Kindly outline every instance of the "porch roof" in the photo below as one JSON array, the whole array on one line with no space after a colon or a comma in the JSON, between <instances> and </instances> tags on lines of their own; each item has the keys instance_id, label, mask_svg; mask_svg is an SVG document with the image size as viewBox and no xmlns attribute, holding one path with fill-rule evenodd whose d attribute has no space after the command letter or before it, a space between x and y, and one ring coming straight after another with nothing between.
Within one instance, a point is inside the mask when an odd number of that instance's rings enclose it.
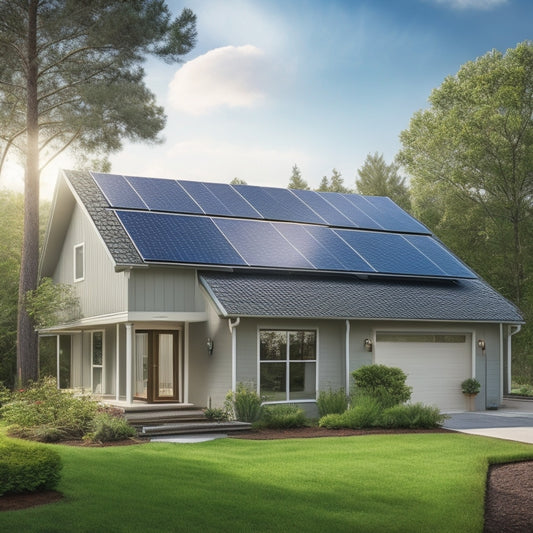
<instances>
[{"instance_id":1,"label":"porch roof","mask_svg":"<svg viewBox=\"0 0 533 533\"><path fill-rule=\"evenodd\" d=\"M478 279L452 281L393 279L361 279L355 276L326 276L215 272L199 272L199 280L218 308L219 314L226 317L266 317L293 318L410 320L488 322L517 324L524 322L517 308L483 281Z\"/></svg>"}]
</instances>

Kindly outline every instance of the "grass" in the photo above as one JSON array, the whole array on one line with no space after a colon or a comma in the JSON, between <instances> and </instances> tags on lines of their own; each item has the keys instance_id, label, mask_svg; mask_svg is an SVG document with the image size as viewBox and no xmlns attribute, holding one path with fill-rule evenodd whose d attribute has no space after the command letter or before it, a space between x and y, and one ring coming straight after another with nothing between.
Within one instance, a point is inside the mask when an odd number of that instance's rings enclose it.
<instances>
[{"instance_id":1,"label":"grass","mask_svg":"<svg viewBox=\"0 0 533 533\"><path fill-rule=\"evenodd\" d=\"M60 452L64 464L62 480L57 488L66 496L62 502L26 510L0 513L0 530L34 532L90 532L99 531L128 532L277 532L281 531L440 532L458 531L465 532L482 532L485 483L488 463L533 458L533 446L525 444L460 434L410 434L355 437L258 441L224 439L198 444L179 444L157 443L129 447L79 448L51 445Z\"/></svg>"}]
</instances>

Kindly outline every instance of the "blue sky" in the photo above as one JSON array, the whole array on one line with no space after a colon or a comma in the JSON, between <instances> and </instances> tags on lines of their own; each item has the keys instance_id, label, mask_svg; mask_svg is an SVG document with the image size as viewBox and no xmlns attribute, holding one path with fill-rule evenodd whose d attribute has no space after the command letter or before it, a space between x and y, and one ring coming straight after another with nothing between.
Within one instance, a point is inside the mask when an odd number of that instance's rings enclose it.
<instances>
[{"instance_id":1,"label":"blue sky","mask_svg":"<svg viewBox=\"0 0 533 533\"><path fill-rule=\"evenodd\" d=\"M311 187L317 187L323 175L330 176L333 166L341 172L348 186L353 186L357 171L369 153L380 152L389 163L401 147L398 137L415 111L425 107L431 90L439 86L447 75L454 75L463 64L493 49L504 51L532 37L533 1L524 0L187 0L166 2L176 14L185 6L191 8L198 16L198 44L181 65L168 65L152 60L146 63L147 83L168 115L163 144L154 146L126 144L122 152L111 157L114 173L226 182L237 176L251 184L286 186L295 163ZM58 169L51 169L50 178L45 176L44 195Z\"/></svg>"}]
</instances>

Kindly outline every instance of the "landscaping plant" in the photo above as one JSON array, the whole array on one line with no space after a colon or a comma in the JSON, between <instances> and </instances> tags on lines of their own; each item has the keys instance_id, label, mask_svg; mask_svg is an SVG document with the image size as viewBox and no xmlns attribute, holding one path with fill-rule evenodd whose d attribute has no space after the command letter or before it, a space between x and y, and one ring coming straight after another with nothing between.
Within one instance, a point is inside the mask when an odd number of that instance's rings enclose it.
<instances>
[{"instance_id":1,"label":"landscaping plant","mask_svg":"<svg viewBox=\"0 0 533 533\"><path fill-rule=\"evenodd\" d=\"M303 409L291 404L279 404L277 405L269 405L263 406L261 417L257 425L260 427L275 429L284 429L302 427L306 426L307 420Z\"/></svg>"},{"instance_id":2,"label":"landscaping plant","mask_svg":"<svg viewBox=\"0 0 533 533\"><path fill-rule=\"evenodd\" d=\"M412 388L406 385L407 375L399 368L382 365L366 365L352 372L355 383L355 394L374 397L384 408L407 402L411 398Z\"/></svg>"},{"instance_id":3,"label":"landscaping plant","mask_svg":"<svg viewBox=\"0 0 533 533\"><path fill-rule=\"evenodd\" d=\"M234 393L230 391L226 396L226 404L228 412L233 412L235 420L252 423L260 418L263 400L256 391L248 387L242 383L238 383L237 389Z\"/></svg>"},{"instance_id":4,"label":"landscaping plant","mask_svg":"<svg viewBox=\"0 0 533 533\"><path fill-rule=\"evenodd\" d=\"M327 391L320 391L317 400L317 405L320 417L335 413L340 414L348 409L349 399L343 387L334 391L331 388Z\"/></svg>"}]
</instances>

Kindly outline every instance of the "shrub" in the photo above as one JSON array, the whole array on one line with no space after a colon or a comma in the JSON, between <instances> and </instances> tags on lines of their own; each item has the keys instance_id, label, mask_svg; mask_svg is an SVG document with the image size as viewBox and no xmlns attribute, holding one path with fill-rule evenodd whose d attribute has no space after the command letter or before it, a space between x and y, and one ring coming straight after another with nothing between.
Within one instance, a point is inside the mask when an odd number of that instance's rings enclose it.
<instances>
[{"instance_id":1,"label":"shrub","mask_svg":"<svg viewBox=\"0 0 533 533\"><path fill-rule=\"evenodd\" d=\"M348 407L348 397L344 389L342 388L335 391L330 389L327 391L320 391L317 401L317 405L320 417L323 417L329 414L342 414Z\"/></svg>"},{"instance_id":2,"label":"shrub","mask_svg":"<svg viewBox=\"0 0 533 533\"><path fill-rule=\"evenodd\" d=\"M109 442L122 440L136 436L137 432L122 415L114 415L108 411L102 411L96 415L92 422L92 430L84 437L90 440L100 442Z\"/></svg>"},{"instance_id":3,"label":"shrub","mask_svg":"<svg viewBox=\"0 0 533 533\"><path fill-rule=\"evenodd\" d=\"M355 381L356 391L356 395L370 396L375 399L385 408L406 402L410 399L412 388L406 385L407 376L400 368L392 367L388 367L384 365L366 365L351 373Z\"/></svg>"},{"instance_id":4,"label":"shrub","mask_svg":"<svg viewBox=\"0 0 533 533\"><path fill-rule=\"evenodd\" d=\"M56 487L60 479L60 472L62 467L59 454L55 450L42 446L26 443L16 443L3 440L0 444L0 496L7 493L29 492L52 489Z\"/></svg>"},{"instance_id":5,"label":"shrub","mask_svg":"<svg viewBox=\"0 0 533 533\"><path fill-rule=\"evenodd\" d=\"M372 397L362 395L358 397L356 404L342 414L330 414L320 419L319 426L331 429L344 428L358 429L374 427L379 425L382 407L379 401Z\"/></svg>"},{"instance_id":6,"label":"shrub","mask_svg":"<svg viewBox=\"0 0 533 533\"><path fill-rule=\"evenodd\" d=\"M480 392L481 386L480 382L477 379L473 378L469 378L464 380L461 384L461 388L463 393L466 394L477 394Z\"/></svg>"},{"instance_id":7,"label":"shrub","mask_svg":"<svg viewBox=\"0 0 533 533\"><path fill-rule=\"evenodd\" d=\"M224 422L229 420L230 416L226 409L222 408L207 408L203 410L206 417L209 421Z\"/></svg>"},{"instance_id":8,"label":"shrub","mask_svg":"<svg viewBox=\"0 0 533 533\"><path fill-rule=\"evenodd\" d=\"M45 378L31 385L25 390L18 391L12 394L11 401L0 408L0 415L11 426L9 434L49 442L65 439L80 438L91 429L92 421L100 408L97 402L88 397L76 397L71 393L57 389L56 382L54 378Z\"/></svg>"},{"instance_id":9,"label":"shrub","mask_svg":"<svg viewBox=\"0 0 533 533\"><path fill-rule=\"evenodd\" d=\"M262 398L258 395L256 391L248 388L240 382L235 393L229 391L226 397L226 404L229 408L226 410L229 412L233 411L234 416L236 420L246 422L252 423L259 419L261 412L262 402Z\"/></svg>"},{"instance_id":10,"label":"shrub","mask_svg":"<svg viewBox=\"0 0 533 533\"><path fill-rule=\"evenodd\" d=\"M0 407L5 404L11 401L11 396L12 394L10 390L1 382L0 383Z\"/></svg>"},{"instance_id":11,"label":"shrub","mask_svg":"<svg viewBox=\"0 0 533 533\"><path fill-rule=\"evenodd\" d=\"M295 405L287 404L281 404L277 405L268 405L263 407L259 426L274 429L281 429L302 427L306 425L306 418L304 410Z\"/></svg>"},{"instance_id":12,"label":"shrub","mask_svg":"<svg viewBox=\"0 0 533 533\"><path fill-rule=\"evenodd\" d=\"M401 405L394 406L384 410L381 416L381 420L380 425L386 428L427 429L436 428L441 426L447 416L441 413L438 408L421 404L420 402L415 404Z\"/></svg>"}]
</instances>

